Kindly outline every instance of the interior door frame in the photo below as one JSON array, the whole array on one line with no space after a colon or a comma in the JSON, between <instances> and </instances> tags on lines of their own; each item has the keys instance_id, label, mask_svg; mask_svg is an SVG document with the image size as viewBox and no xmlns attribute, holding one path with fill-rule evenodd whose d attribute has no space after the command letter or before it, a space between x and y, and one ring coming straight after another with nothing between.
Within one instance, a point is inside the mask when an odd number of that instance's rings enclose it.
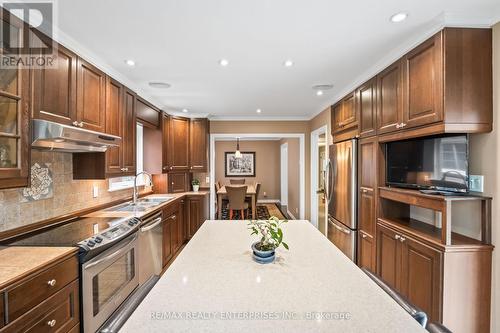
<instances>
[{"instance_id":1,"label":"interior door frame","mask_svg":"<svg viewBox=\"0 0 500 333\"><path fill-rule=\"evenodd\" d=\"M324 133L326 142L325 156L325 160L328 160L329 156L329 152L328 148L329 144L328 127L327 125L324 125L312 131L310 140L311 144L310 151L311 151L310 170L310 186L311 184L310 193L311 201L310 218L311 222L315 227L319 229L319 224L317 210L318 202L316 192L318 185L318 178L316 172L319 167L319 148L318 150L319 137ZM328 216L328 206L329 205L325 204L325 217L329 217ZM328 218L326 218L324 223L325 223L324 230L327 231Z\"/></svg>"},{"instance_id":2,"label":"interior door frame","mask_svg":"<svg viewBox=\"0 0 500 333\"><path fill-rule=\"evenodd\" d=\"M288 143L284 143L280 145L280 204L283 205L288 206Z\"/></svg>"},{"instance_id":3,"label":"interior door frame","mask_svg":"<svg viewBox=\"0 0 500 333\"><path fill-rule=\"evenodd\" d=\"M305 133L226 133L221 133L219 134L210 134L210 211L210 219L215 219L216 207L216 196L214 188L215 184L215 174L216 162L215 157L216 153L215 148L215 142L226 139L239 137L240 139L245 138L299 138L299 196L299 218L303 220L305 217L305 204L306 200L305 191Z\"/></svg>"}]
</instances>

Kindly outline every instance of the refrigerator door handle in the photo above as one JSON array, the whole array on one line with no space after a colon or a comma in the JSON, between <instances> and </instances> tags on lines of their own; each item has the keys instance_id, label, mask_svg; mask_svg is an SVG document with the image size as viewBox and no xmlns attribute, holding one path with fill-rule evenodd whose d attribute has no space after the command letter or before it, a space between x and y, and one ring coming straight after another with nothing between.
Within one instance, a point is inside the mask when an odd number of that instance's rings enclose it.
<instances>
[{"instance_id":1,"label":"refrigerator door handle","mask_svg":"<svg viewBox=\"0 0 500 333\"><path fill-rule=\"evenodd\" d=\"M329 159L328 164L328 178L327 176L328 182L328 188L327 195L328 203L329 205L333 197L334 184L335 178L335 171L334 164L331 159ZM331 172L331 176L330 174Z\"/></svg>"}]
</instances>

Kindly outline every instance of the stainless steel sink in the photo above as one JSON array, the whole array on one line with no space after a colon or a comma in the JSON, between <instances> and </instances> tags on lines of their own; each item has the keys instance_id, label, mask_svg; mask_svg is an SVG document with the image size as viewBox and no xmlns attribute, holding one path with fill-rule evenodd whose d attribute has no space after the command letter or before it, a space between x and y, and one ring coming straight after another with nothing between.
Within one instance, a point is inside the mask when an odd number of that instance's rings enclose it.
<instances>
[{"instance_id":1,"label":"stainless steel sink","mask_svg":"<svg viewBox=\"0 0 500 333\"><path fill-rule=\"evenodd\" d=\"M143 212L156 206L173 199L174 198L169 196L167 197L159 197L143 198L139 199L135 205L131 202L129 202L116 206L106 209L106 211L128 211L132 212L134 211Z\"/></svg>"}]
</instances>

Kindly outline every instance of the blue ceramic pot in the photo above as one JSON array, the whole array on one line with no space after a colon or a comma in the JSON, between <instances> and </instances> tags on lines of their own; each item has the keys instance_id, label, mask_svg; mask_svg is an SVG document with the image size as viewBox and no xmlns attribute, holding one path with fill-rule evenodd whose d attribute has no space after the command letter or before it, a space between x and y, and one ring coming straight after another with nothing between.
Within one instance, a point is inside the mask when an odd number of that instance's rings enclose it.
<instances>
[{"instance_id":1,"label":"blue ceramic pot","mask_svg":"<svg viewBox=\"0 0 500 333\"><path fill-rule=\"evenodd\" d=\"M257 248L258 243L260 242L256 242L252 244L253 256L254 260L257 262L262 264L269 263L273 262L275 258L275 250L261 250Z\"/></svg>"}]
</instances>

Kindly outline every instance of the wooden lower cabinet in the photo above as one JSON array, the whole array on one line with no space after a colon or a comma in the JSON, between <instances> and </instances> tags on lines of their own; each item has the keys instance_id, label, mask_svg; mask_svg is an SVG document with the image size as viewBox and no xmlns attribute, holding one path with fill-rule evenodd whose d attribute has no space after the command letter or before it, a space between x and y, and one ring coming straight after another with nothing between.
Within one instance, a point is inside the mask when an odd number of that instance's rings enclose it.
<instances>
[{"instance_id":1,"label":"wooden lower cabinet","mask_svg":"<svg viewBox=\"0 0 500 333\"><path fill-rule=\"evenodd\" d=\"M198 195L188 196L186 203L186 207L187 215L186 213L187 221L187 239L192 238L197 231L201 226L208 218L208 194L204 195Z\"/></svg>"},{"instance_id":2,"label":"wooden lower cabinet","mask_svg":"<svg viewBox=\"0 0 500 333\"><path fill-rule=\"evenodd\" d=\"M368 269L375 274L376 271L376 249L375 244L374 237L360 230L358 234L358 266L363 267Z\"/></svg>"},{"instance_id":3,"label":"wooden lower cabinet","mask_svg":"<svg viewBox=\"0 0 500 333\"><path fill-rule=\"evenodd\" d=\"M30 275L5 287L0 293L0 333L29 332L79 332L80 310L78 267L78 261L75 254L65 258L61 258L59 262L49 264L47 268L37 270Z\"/></svg>"},{"instance_id":4,"label":"wooden lower cabinet","mask_svg":"<svg viewBox=\"0 0 500 333\"><path fill-rule=\"evenodd\" d=\"M167 265L175 255L182 245L183 243L183 226L184 222L183 213L183 206L180 201L170 206L167 206L164 210L162 214L163 222L163 268Z\"/></svg>"},{"instance_id":5,"label":"wooden lower cabinet","mask_svg":"<svg viewBox=\"0 0 500 333\"><path fill-rule=\"evenodd\" d=\"M468 244L445 246L433 246L417 236L408 234L394 225L389 226L378 222L376 238L377 246L377 273L383 280L413 303L427 313L430 321L442 323L453 332L460 333L489 332L490 321L491 261L493 247L489 245Z\"/></svg>"},{"instance_id":6,"label":"wooden lower cabinet","mask_svg":"<svg viewBox=\"0 0 500 333\"><path fill-rule=\"evenodd\" d=\"M74 328L79 322L79 282L76 280L25 314L17 320L8 325L1 333L14 332L68 332Z\"/></svg>"}]
</instances>

